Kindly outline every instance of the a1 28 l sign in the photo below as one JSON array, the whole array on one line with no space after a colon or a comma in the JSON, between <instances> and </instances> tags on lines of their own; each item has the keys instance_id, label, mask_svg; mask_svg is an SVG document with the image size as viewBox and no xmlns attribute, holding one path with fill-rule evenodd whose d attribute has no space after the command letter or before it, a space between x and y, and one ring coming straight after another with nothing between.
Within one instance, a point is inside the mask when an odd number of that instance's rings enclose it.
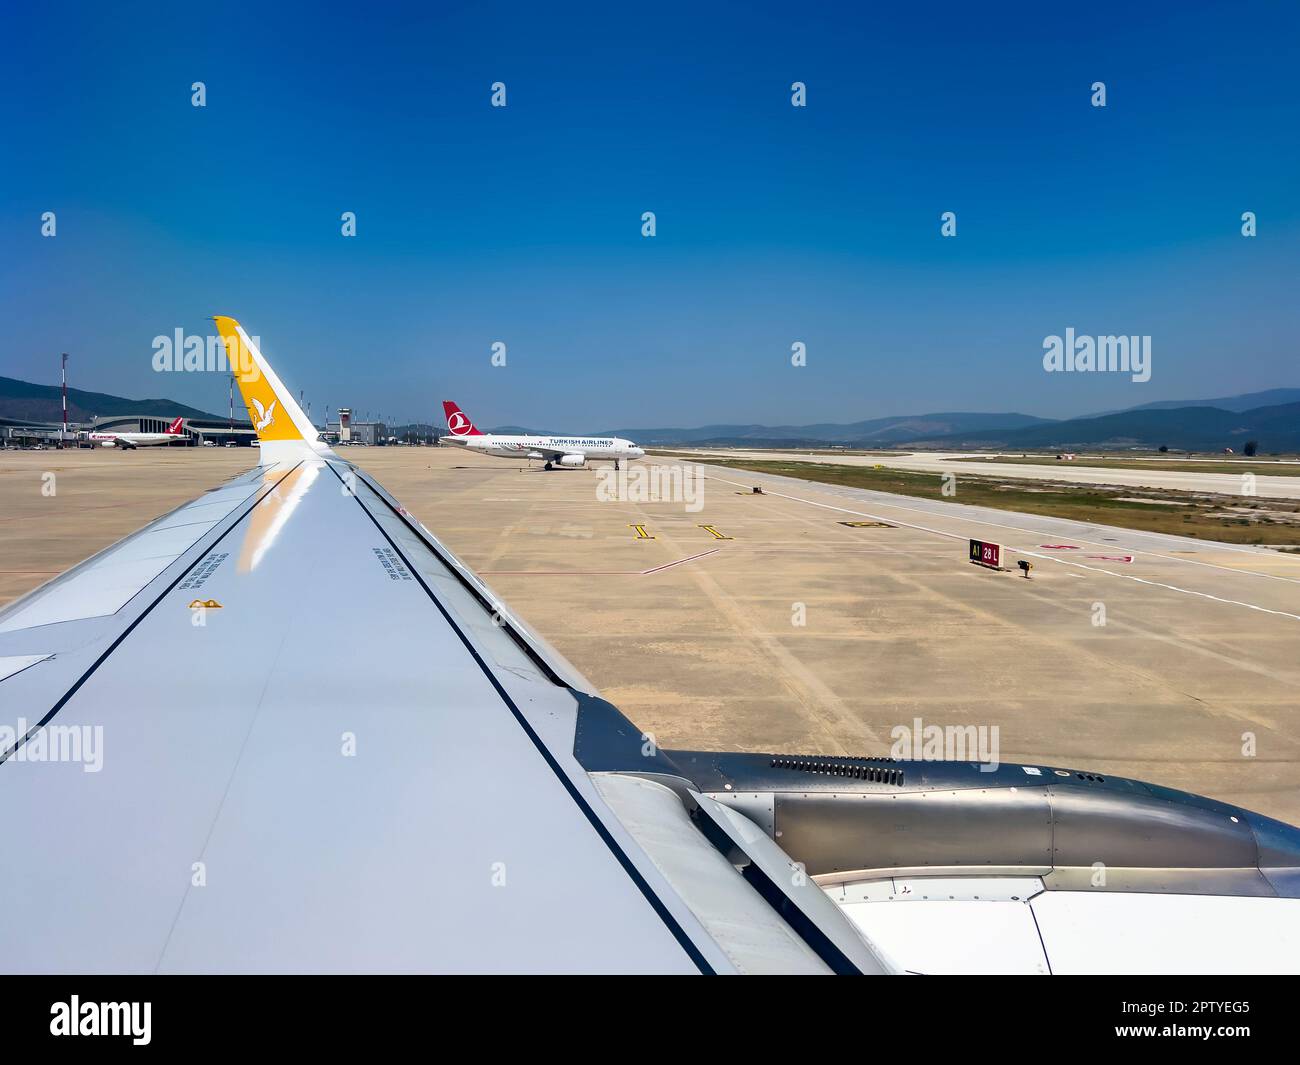
<instances>
[{"instance_id":1,"label":"a1 28 l sign","mask_svg":"<svg viewBox=\"0 0 1300 1065\"><path fill-rule=\"evenodd\" d=\"M969 559L972 563L996 569L1000 568L1000 561L1001 549L999 544L986 542L974 539L969 539L970 553Z\"/></svg>"}]
</instances>

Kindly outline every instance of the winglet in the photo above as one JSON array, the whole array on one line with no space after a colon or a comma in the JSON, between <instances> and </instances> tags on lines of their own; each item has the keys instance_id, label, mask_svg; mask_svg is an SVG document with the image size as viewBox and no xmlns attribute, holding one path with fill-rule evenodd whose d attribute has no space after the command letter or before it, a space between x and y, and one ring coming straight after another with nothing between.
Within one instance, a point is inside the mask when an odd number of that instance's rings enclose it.
<instances>
[{"instance_id":1,"label":"winglet","mask_svg":"<svg viewBox=\"0 0 1300 1065\"><path fill-rule=\"evenodd\" d=\"M226 347L228 363L237 381L254 429L263 445L262 464L280 461L290 453L305 448L316 453L329 451L319 440L319 433L237 320L227 316L214 316L214 321Z\"/></svg>"}]
</instances>

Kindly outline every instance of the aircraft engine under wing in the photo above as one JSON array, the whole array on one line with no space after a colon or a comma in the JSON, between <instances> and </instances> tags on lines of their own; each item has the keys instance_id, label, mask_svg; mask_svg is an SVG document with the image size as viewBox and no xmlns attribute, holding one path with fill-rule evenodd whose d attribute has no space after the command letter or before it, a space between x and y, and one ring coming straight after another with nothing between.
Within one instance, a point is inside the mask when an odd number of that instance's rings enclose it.
<instances>
[{"instance_id":1,"label":"aircraft engine under wing","mask_svg":"<svg viewBox=\"0 0 1300 1065\"><path fill-rule=\"evenodd\" d=\"M1149 785L1040 766L981 767L963 764L657 750L368 475L329 450L237 322L217 318L263 445L258 468L174 511L0 612L0 797L8 822L0 866L0 902L15 919L0 926L0 969L17 972L559 972L765 973L1289 969L1300 955L1300 831L1222 803ZM983 906L981 921L961 923L960 906ZM78 743L96 759L52 757ZM345 603L349 625L331 624Z\"/></svg>"}]
</instances>

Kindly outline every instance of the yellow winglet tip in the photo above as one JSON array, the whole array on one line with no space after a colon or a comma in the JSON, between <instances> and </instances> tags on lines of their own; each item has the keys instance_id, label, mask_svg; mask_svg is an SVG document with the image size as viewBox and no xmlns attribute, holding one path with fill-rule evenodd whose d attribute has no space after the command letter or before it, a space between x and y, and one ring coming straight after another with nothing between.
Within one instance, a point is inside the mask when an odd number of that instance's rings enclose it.
<instances>
[{"instance_id":1,"label":"yellow winglet tip","mask_svg":"<svg viewBox=\"0 0 1300 1065\"><path fill-rule=\"evenodd\" d=\"M235 319L224 315L214 315L213 319L228 348L228 358L254 430L262 442L300 441L317 439L316 431L277 376Z\"/></svg>"}]
</instances>

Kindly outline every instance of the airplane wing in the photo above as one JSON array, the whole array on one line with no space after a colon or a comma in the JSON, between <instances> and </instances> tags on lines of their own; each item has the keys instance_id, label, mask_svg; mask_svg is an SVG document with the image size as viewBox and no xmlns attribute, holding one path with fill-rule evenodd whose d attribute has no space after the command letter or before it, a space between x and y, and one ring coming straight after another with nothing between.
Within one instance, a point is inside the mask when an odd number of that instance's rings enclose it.
<instances>
[{"instance_id":1,"label":"airplane wing","mask_svg":"<svg viewBox=\"0 0 1300 1065\"><path fill-rule=\"evenodd\" d=\"M29 972L274 971L734 971L737 967L620 821L573 753L579 709L596 701L580 679L367 475L308 436L306 420L237 324L218 319L223 334L247 345L261 378L241 383L247 403L272 408L262 389L278 391L280 423L266 427L259 467L160 519L6 609L0 617L1 698L25 725L0 751L0 799L13 829L0 860L0 898L13 919L0 930L0 969ZM704 882L766 919L781 968L826 968L688 822L683 812L663 830L686 841L676 860L703 863ZM51 745L76 735L94 749L97 729L101 764L49 760Z\"/></svg>"},{"instance_id":2,"label":"airplane wing","mask_svg":"<svg viewBox=\"0 0 1300 1065\"><path fill-rule=\"evenodd\" d=\"M1169 944L1202 946L1188 964L1293 965L1300 926L1300 832L1224 804L1142 784L1041 767L900 763L879 759L662 751L585 682L367 474L330 451L238 323L219 317L247 405L266 411L259 467L158 520L0 612L0 803L8 816L0 864L0 969L19 972L471 972L874 973L1019 966L1026 972L1096 962L1089 945L1103 943L1102 966L1168 964ZM971 896L988 909L950 935L952 899ZM1087 882L1099 861L1112 871L1103 889Z\"/></svg>"},{"instance_id":3,"label":"airplane wing","mask_svg":"<svg viewBox=\"0 0 1300 1065\"><path fill-rule=\"evenodd\" d=\"M503 444L499 446L508 448L521 454L525 454L533 458L558 459L570 454L576 454L581 452L533 444L518 444Z\"/></svg>"}]
</instances>

